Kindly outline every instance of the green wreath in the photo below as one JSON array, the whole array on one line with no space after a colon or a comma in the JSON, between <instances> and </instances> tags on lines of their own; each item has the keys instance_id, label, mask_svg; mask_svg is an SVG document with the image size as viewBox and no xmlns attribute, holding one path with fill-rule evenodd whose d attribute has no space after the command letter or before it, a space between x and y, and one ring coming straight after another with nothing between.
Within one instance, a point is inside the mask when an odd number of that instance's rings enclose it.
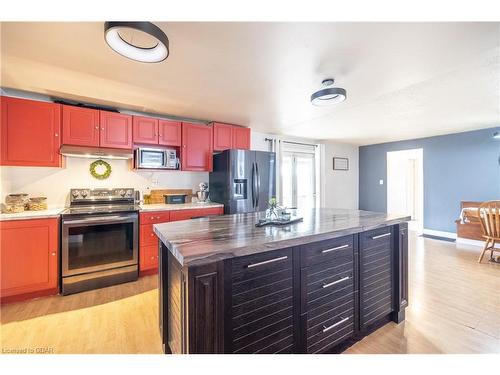
<instances>
[{"instance_id":1,"label":"green wreath","mask_svg":"<svg viewBox=\"0 0 500 375\"><path fill-rule=\"evenodd\" d=\"M92 162L89 169L92 176L97 179L102 180L107 179L110 175L112 171L111 165L107 162L103 160L99 160ZM105 166L105 171L102 173L100 173L95 169L101 166Z\"/></svg>"}]
</instances>

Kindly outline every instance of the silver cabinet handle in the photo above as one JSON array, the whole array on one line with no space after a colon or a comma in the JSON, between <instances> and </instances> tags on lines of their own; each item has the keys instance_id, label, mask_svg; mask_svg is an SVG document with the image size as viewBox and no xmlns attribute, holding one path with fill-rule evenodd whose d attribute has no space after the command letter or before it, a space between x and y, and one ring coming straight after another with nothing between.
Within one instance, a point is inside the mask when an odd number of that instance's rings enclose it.
<instances>
[{"instance_id":1,"label":"silver cabinet handle","mask_svg":"<svg viewBox=\"0 0 500 375\"><path fill-rule=\"evenodd\" d=\"M380 235L370 237L373 239L371 240L373 240L389 236L391 235L390 231L389 233L382 234Z\"/></svg>"},{"instance_id":2,"label":"silver cabinet handle","mask_svg":"<svg viewBox=\"0 0 500 375\"><path fill-rule=\"evenodd\" d=\"M349 246L349 244L344 244L346 245L338 246L333 248L322 250L322 252L323 254L338 250L345 249L343 248L348 248Z\"/></svg>"},{"instance_id":3,"label":"silver cabinet handle","mask_svg":"<svg viewBox=\"0 0 500 375\"><path fill-rule=\"evenodd\" d=\"M252 268L263 265L276 262L287 259L289 257L287 256L284 256L280 257L272 259L265 261L260 262L251 264L248 265L247 268Z\"/></svg>"},{"instance_id":4,"label":"silver cabinet handle","mask_svg":"<svg viewBox=\"0 0 500 375\"><path fill-rule=\"evenodd\" d=\"M345 317L347 318L343 318L338 322L332 325L327 327L325 326L323 326L323 331L321 332L325 333L341 324L349 320L349 317Z\"/></svg>"},{"instance_id":5,"label":"silver cabinet handle","mask_svg":"<svg viewBox=\"0 0 500 375\"><path fill-rule=\"evenodd\" d=\"M323 288L327 288L342 282L350 279L350 277L348 276L342 278L327 284L325 284L321 287Z\"/></svg>"}]
</instances>

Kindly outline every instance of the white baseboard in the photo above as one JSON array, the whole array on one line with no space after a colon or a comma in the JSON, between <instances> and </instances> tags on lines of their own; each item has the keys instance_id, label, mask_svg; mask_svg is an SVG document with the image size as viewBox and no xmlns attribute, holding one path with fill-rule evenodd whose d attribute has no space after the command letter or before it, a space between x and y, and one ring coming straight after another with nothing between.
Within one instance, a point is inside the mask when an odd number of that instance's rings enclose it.
<instances>
[{"instance_id":1,"label":"white baseboard","mask_svg":"<svg viewBox=\"0 0 500 375\"><path fill-rule=\"evenodd\" d=\"M441 237L453 239L456 239L457 237L456 233L450 232L440 231L423 228L423 234L424 234Z\"/></svg>"},{"instance_id":2,"label":"white baseboard","mask_svg":"<svg viewBox=\"0 0 500 375\"><path fill-rule=\"evenodd\" d=\"M457 237L456 243L464 244L469 245L481 247L481 248L484 247L485 243L485 241L475 240ZM495 248L496 248L500 249L500 244L495 244Z\"/></svg>"}]
</instances>

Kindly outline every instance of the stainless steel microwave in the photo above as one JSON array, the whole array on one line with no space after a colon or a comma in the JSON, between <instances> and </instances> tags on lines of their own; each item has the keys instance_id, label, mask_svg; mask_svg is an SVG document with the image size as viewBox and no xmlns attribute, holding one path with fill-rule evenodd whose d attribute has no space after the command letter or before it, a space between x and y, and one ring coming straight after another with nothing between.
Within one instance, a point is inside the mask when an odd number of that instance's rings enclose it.
<instances>
[{"instance_id":1,"label":"stainless steel microwave","mask_svg":"<svg viewBox=\"0 0 500 375\"><path fill-rule=\"evenodd\" d=\"M179 160L175 149L144 148L136 148L135 163L135 167L138 169L179 169Z\"/></svg>"}]
</instances>

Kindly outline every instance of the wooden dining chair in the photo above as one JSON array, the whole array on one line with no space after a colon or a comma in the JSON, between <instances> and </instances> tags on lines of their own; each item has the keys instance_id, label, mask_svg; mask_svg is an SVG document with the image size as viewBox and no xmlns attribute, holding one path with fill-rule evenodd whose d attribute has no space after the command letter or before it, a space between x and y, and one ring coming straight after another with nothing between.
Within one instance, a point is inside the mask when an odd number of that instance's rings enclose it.
<instances>
[{"instance_id":1,"label":"wooden dining chair","mask_svg":"<svg viewBox=\"0 0 500 375\"><path fill-rule=\"evenodd\" d=\"M493 257L493 251L500 251L500 249L495 249L495 243L500 243L500 200L495 201L486 201L479 205L478 212L478 217L481 225L483 236L485 239L485 246L479 258L478 262L481 262L484 255L487 250L491 250L491 260Z\"/></svg>"}]
</instances>

